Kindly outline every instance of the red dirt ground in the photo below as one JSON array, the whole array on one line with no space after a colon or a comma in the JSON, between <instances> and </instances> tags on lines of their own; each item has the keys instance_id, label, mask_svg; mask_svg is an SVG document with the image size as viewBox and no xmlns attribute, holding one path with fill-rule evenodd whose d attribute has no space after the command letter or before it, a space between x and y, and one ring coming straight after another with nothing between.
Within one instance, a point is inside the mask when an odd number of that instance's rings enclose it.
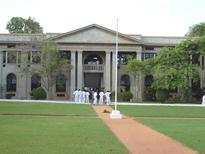
<instances>
[{"instance_id":1,"label":"red dirt ground","mask_svg":"<svg viewBox=\"0 0 205 154\"><path fill-rule=\"evenodd\" d=\"M110 119L110 114L108 113L103 113L104 110L111 112L112 108L109 106L93 106L94 109L98 115L112 131L117 137L126 147L131 154L197 154L198 152L191 149L172 139L140 123L133 119L129 117L123 116L123 118L121 119Z\"/></svg>"}]
</instances>

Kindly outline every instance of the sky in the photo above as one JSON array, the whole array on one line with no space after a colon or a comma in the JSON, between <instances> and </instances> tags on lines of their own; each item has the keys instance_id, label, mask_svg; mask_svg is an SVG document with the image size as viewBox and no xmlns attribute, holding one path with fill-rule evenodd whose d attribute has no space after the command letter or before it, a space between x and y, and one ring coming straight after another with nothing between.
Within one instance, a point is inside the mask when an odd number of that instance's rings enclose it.
<instances>
[{"instance_id":1,"label":"sky","mask_svg":"<svg viewBox=\"0 0 205 154\"><path fill-rule=\"evenodd\" d=\"M0 0L0 33L9 33L6 29L7 22L13 17L19 17L28 18L29 16L35 19L43 27L44 33L65 33L94 23L116 31L116 25L117 17L119 20L119 32L126 34L140 34L144 36L184 36L188 31L191 26L205 21L205 0Z\"/></svg>"}]
</instances>

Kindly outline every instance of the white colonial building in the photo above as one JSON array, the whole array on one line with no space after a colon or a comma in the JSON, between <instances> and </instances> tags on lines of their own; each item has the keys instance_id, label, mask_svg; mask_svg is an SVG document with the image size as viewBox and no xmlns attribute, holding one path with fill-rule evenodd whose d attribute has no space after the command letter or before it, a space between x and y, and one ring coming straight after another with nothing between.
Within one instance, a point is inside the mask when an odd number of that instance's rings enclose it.
<instances>
[{"instance_id":1,"label":"white colonial building","mask_svg":"<svg viewBox=\"0 0 205 154\"><path fill-rule=\"evenodd\" d=\"M48 39L57 43L59 50L63 56L69 59L72 66L73 66L68 75L69 77L66 81L63 87L53 86L53 99L72 99L72 94L75 89L79 89L83 87L103 89L113 91L115 86L115 66L116 62L115 58L116 32L107 28L94 24L65 33L57 34L47 33L49 34L0 34L0 84L3 88L0 97L5 98L10 98L29 99L31 90L41 85L41 77L34 74L29 74L23 75L20 73L20 69L25 58L29 61L30 65L40 65L40 51L36 50L34 46L28 44L35 37ZM141 82L137 85L133 85L133 77L121 70L126 65L128 57L132 56L139 60L143 60L155 56L156 52L162 47L170 47L175 46L181 42L184 38L182 37L164 37L152 36L130 35L119 33L118 74L118 91L126 89L134 92L134 88L138 87L139 91L138 97L140 100L143 96L143 92L146 86L145 77L141 76L140 80ZM64 78L56 78L60 80Z\"/></svg>"}]
</instances>

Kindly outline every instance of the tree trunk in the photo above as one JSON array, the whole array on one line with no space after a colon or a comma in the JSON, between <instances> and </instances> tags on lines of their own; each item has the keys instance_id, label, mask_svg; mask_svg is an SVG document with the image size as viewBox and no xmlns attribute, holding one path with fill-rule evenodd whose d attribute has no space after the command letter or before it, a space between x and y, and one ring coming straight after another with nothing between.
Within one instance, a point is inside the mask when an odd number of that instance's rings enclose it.
<instances>
[{"instance_id":1,"label":"tree trunk","mask_svg":"<svg viewBox=\"0 0 205 154\"><path fill-rule=\"evenodd\" d=\"M137 101L138 93L137 79L138 80L137 78L139 77L135 76L134 77L134 91L133 98L133 102L136 102Z\"/></svg>"},{"instance_id":2,"label":"tree trunk","mask_svg":"<svg viewBox=\"0 0 205 154\"><path fill-rule=\"evenodd\" d=\"M52 92L52 88L50 86L47 92L47 100L52 100L53 98Z\"/></svg>"}]
</instances>

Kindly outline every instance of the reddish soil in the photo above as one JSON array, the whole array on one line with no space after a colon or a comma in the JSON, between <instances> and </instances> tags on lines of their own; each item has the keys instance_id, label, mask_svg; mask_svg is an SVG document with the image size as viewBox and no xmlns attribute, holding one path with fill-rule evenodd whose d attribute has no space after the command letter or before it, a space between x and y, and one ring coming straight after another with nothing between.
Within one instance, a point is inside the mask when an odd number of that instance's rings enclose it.
<instances>
[{"instance_id":1,"label":"reddish soil","mask_svg":"<svg viewBox=\"0 0 205 154\"><path fill-rule=\"evenodd\" d=\"M98 115L112 131L117 137L126 147L131 154L197 154L198 152L191 149L172 139L140 123L133 119L129 117L123 116L123 118L121 119L110 119L110 114L108 113L103 113L104 110L111 112L112 108L108 106L93 106L94 109Z\"/></svg>"}]
</instances>

